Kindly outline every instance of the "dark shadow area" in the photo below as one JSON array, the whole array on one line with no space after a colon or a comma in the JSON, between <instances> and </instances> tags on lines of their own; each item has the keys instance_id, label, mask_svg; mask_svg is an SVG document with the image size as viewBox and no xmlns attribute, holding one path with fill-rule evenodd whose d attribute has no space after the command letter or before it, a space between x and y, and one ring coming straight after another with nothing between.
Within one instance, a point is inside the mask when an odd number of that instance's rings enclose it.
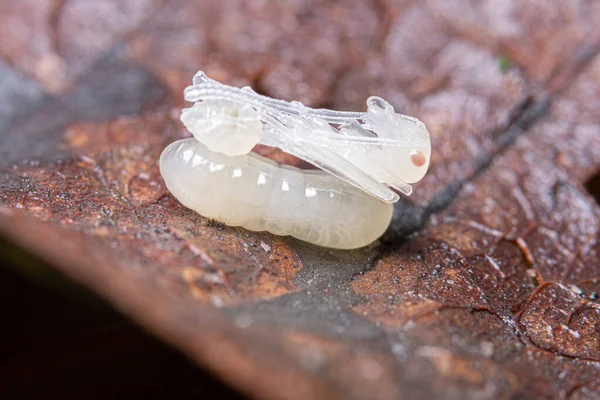
<instances>
[{"instance_id":1,"label":"dark shadow area","mask_svg":"<svg viewBox=\"0 0 600 400\"><path fill-rule=\"evenodd\" d=\"M585 186L590 195L594 198L599 205L600 205L600 172L599 170L596 174L585 183Z\"/></svg>"},{"instance_id":2,"label":"dark shadow area","mask_svg":"<svg viewBox=\"0 0 600 400\"><path fill-rule=\"evenodd\" d=\"M63 277L39 260L0 240L0 399L138 399L240 399L244 398L198 368L184 356L150 336L94 295Z\"/></svg>"}]
</instances>

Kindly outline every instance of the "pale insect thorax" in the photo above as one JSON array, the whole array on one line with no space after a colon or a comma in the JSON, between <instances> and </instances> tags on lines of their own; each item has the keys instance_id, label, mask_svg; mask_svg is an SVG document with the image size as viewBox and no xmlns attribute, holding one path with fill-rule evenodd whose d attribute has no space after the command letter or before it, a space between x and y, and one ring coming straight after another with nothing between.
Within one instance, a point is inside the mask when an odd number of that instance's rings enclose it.
<instances>
[{"instance_id":1,"label":"pale insect thorax","mask_svg":"<svg viewBox=\"0 0 600 400\"><path fill-rule=\"evenodd\" d=\"M182 110L181 120L189 131L194 135L195 139L202 143L210 150L230 156L240 155L249 153L255 145L259 143L263 135L263 126L258 112L249 105L223 100L205 100L200 102L196 102L192 107Z\"/></svg>"}]
</instances>

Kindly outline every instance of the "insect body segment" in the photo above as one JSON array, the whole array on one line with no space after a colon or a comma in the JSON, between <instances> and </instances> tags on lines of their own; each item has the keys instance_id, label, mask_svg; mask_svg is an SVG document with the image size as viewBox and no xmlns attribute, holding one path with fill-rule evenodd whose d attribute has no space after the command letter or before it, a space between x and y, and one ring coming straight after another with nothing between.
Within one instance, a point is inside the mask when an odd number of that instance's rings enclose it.
<instances>
[{"instance_id":1,"label":"insect body segment","mask_svg":"<svg viewBox=\"0 0 600 400\"><path fill-rule=\"evenodd\" d=\"M194 135L197 140L205 144L211 151L218 152L231 156L246 154L260 141L263 135L263 127L258 112L248 105L242 105L224 100L208 100L195 103L193 107L183 110L181 120Z\"/></svg>"}]
</instances>

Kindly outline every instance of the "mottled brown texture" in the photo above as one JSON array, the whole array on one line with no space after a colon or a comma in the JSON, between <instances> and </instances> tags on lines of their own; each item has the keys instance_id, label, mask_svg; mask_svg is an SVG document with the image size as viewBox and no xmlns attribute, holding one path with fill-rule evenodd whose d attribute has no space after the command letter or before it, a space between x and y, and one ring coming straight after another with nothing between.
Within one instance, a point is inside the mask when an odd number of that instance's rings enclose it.
<instances>
[{"instance_id":1,"label":"mottled brown texture","mask_svg":"<svg viewBox=\"0 0 600 400\"><path fill-rule=\"evenodd\" d=\"M0 234L106 298L108 302L224 380L254 398L280 399L511 398L599 398L600 378L600 210L597 183L600 170L600 33L597 1L403 1L399 0L201 1L170 0L113 2L59 1L3 1L0 16L0 130ZM159 154L169 142L188 135L177 119L184 89L198 68L217 79L271 95L339 109L362 109L369 94L387 97L399 111L420 117L428 126L433 140L432 167L411 198L399 201L392 223L382 241L355 251L332 251L285 238L223 226L185 209L166 191L156 165ZM262 148L262 153L297 166L303 163Z\"/></svg>"}]
</instances>

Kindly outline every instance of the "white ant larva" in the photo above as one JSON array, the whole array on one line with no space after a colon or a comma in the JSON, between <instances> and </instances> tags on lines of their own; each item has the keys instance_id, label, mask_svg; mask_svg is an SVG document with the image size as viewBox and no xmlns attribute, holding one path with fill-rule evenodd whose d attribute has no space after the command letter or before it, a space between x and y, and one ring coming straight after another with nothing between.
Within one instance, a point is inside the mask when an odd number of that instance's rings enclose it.
<instances>
[{"instance_id":1,"label":"white ant larva","mask_svg":"<svg viewBox=\"0 0 600 400\"><path fill-rule=\"evenodd\" d=\"M391 219L393 203L399 199L397 191L409 195L413 188L409 185L420 180L428 169L431 149L429 135L423 123L414 118L395 113L392 106L379 97L368 98L368 112L344 112L308 108L298 102L287 102L260 95L248 88L239 89L220 84L200 72L194 78L193 85L185 89L185 98L195 104L182 112L181 120L195 138L178 142L167 147L161 156L160 167L168 188L181 203L207 217L252 230L265 230L278 235L291 235L302 240L327 247L348 249L362 247L377 239L385 230ZM252 148L258 143L279 148L319 167L323 171L304 171L272 162L251 152Z\"/></svg>"},{"instance_id":2,"label":"white ant larva","mask_svg":"<svg viewBox=\"0 0 600 400\"><path fill-rule=\"evenodd\" d=\"M160 164L161 172L170 192L185 206L206 217L215 219L231 226L241 226L252 231L267 231L277 235L289 235L311 243L331 248L348 249L365 246L377 239L386 229L392 217L392 204L384 203L361 190L322 171L301 169L282 165L253 153L230 157L209 150L202 144L194 139L184 139L171 144L162 152Z\"/></svg>"}]
</instances>

